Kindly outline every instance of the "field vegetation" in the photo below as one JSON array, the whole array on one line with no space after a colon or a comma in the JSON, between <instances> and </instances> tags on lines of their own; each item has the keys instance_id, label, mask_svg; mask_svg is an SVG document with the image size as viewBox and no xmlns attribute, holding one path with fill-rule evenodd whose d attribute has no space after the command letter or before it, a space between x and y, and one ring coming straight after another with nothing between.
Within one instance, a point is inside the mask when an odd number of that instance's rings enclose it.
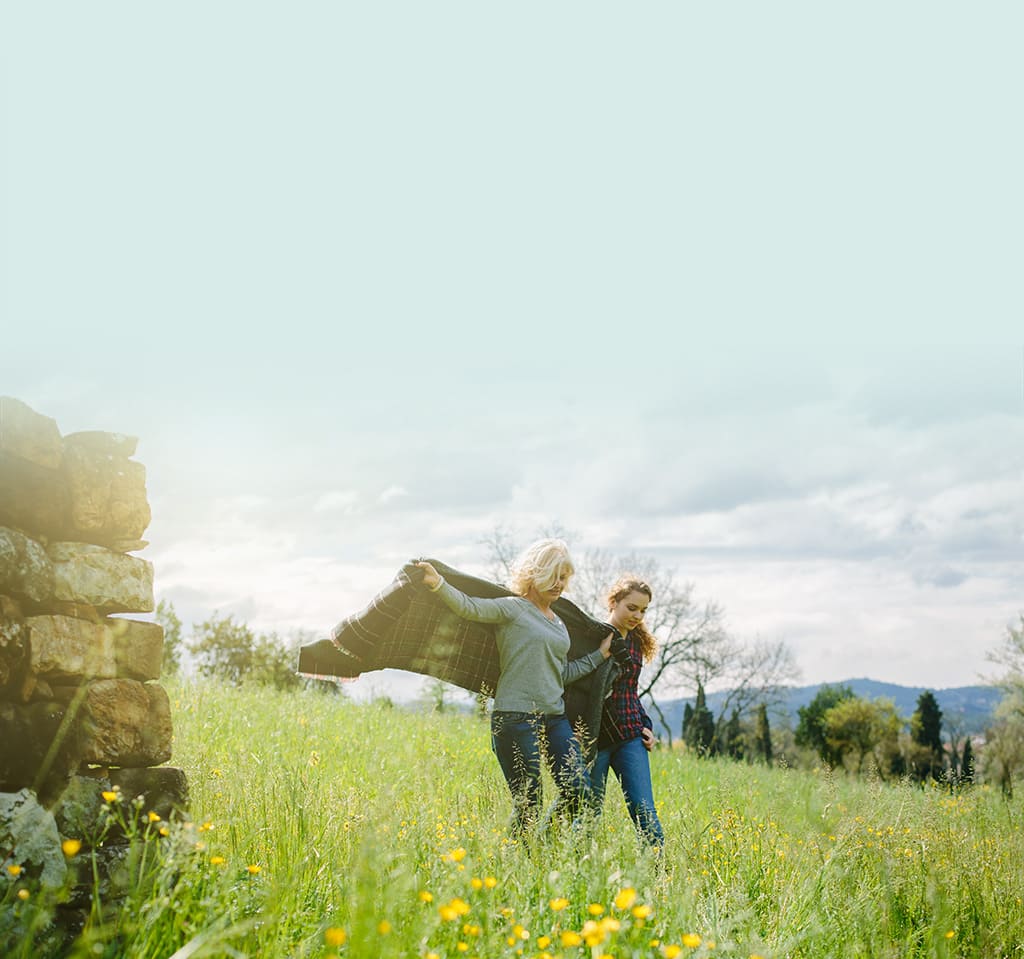
<instances>
[{"instance_id":1,"label":"field vegetation","mask_svg":"<svg viewBox=\"0 0 1024 959\"><path fill-rule=\"evenodd\" d=\"M1024 955L1024 845L1019 802L983 785L958 790L718 759L698 759L682 748L652 753L655 793L668 841L660 859L637 840L614 784L602 819L578 829L558 826L526 842L510 842L505 832L511 805L482 720L469 714L409 712L383 703L363 704L320 692L193 681L170 686L174 713L174 763L187 770L192 804L186 821L166 822L142 813L125 867L133 879L127 900L113 900L98 889L92 914L70 951L75 956L186 959L204 956L317 957L561 957L565 959L707 957L988 957ZM37 957L58 898L12 881L5 896L17 916L18 935L3 955ZM110 819L132 821L132 797L116 795L107 803ZM78 874L91 872L91 856L67 849Z\"/></svg>"}]
</instances>

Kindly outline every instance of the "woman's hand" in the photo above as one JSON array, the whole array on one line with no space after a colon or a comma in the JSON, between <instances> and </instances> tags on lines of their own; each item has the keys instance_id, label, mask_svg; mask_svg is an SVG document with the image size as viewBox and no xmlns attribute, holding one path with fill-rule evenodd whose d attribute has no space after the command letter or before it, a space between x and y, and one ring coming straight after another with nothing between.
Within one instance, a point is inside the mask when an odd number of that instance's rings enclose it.
<instances>
[{"instance_id":1,"label":"woman's hand","mask_svg":"<svg viewBox=\"0 0 1024 959\"><path fill-rule=\"evenodd\" d=\"M611 631L600 644L599 649L604 659L608 659L611 654L611 642L616 632Z\"/></svg>"},{"instance_id":2,"label":"woman's hand","mask_svg":"<svg viewBox=\"0 0 1024 959\"><path fill-rule=\"evenodd\" d=\"M442 581L442 577L430 563L421 561L414 564L424 570L423 584L429 589L434 590L438 588Z\"/></svg>"},{"instance_id":3,"label":"woman's hand","mask_svg":"<svg viewBox=\"0 0 1024 959\"><path fill-rule=\"evenodd\" d=\"M652 750L656 742L656 737L652 730L645 727L642 731L641 737L644 746L648 751Z\"/></svg>"}]
</instances>

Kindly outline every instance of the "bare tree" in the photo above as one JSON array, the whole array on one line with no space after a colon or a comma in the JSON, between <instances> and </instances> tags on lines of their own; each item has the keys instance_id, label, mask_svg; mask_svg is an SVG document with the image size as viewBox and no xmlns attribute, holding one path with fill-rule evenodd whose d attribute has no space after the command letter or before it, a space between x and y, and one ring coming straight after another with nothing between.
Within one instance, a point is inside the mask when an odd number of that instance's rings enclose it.
<instances>
[{"instance_id":1,"label":"bare tree","mask_svg":"<svg viewBox=\"0 0 1024 959\"><path fill-rule=\"evenodd\" d=\"M726 631L724 608L713 600L697 602L693 582L678 582L676 571L661 564L657 559L635 553L620 555L594 549L577 558L577 570L570 584L570 598L598 619L607 618L606 591L619 576L628 572L650 585L653 598L645 623L658 642L655 656L642 675L639 694L656 715L671 743L672 730L655 697L655 692L695 691L699 684L729 688L715 720L718 732L732 711L745 712L760 702L770 706L777 702L783 685L798 675L790 649L783 643L756 642L748 646L739 642ZM490 559L489 576L504 582L519 551L518 538L509 528L498 526L482 542ZM571 539L565 529L554 523L539 535Z\"/></svg>"}]
</instances>

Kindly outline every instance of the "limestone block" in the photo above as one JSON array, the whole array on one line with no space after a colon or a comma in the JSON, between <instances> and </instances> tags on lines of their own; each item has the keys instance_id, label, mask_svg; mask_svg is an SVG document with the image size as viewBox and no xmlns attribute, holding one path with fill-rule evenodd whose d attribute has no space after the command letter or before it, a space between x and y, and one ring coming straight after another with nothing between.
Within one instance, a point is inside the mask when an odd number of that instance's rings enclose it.
<instances>
[{"instance_id":1,"label":"limestone block","mask_svg":"<svg viewBox=\"0 0 1024 959\"><path fill-rule=\"evenodd\" d=\"M162 667L164 631L160 624L136 620L111 618L105 621L105 627L112 635L118 676L144 682L159 679Z\"/></svg>"},{"instance_id":2,"label":"limestone block","mask_svg":"<svg viewBox=\"0 0 1024 959\"><path fill-rule=\"evenodd\" d=\"M135 454L138 441L137 437L123 434L99 431L80 431L64 435L64 448L73 447L80 448L107 455L121 456L127 458Z\"/></svg>"},{"instance_id":3,"label":"limestone block","mask_svg":"<svg viewBox=\"0 0 1024 959\"><path fill-rule=\"evenodd\" d=\"M0 691L15 681L22 672L27 659L28 637L19 605L12 598L0 595Z\"/></svg>"},{"instance_id":4,"label":"limestone block","mask_svg":"<svg viewBox=\"0 0 1024 959\"><path fill-rule=\"evenodd\" d=\"M0 526L0 588L5 594L39 603L43 603L53 598L55 581L53 564L43 546L16 530Z\"/></svg>"},{"instance_id":5,"label":"limestone block","mask_svg":"<svg viewBox=\"0 0 1024 959\"><path fill-rule=\"evenodd\" d=\"M120 789L125 810L138 798L143 799L139 810L140 820L144 825L148 820L148 812L154 812L164 821L184 815L188 807L188 786L184 771L178 767L156 766L124 768L89 767L69 783L66 802L62 796L63 812L54 807L58 825L65 834L70 834L62 825L62 816L74 816L86 823L103 801L100 796L101 790Z\"/></svg>"},{"instance_id":6,"label":"limestone block","mask_svg":"<svg viewBox=\"0 0 1024 959\"><path fill-rule=\"evenodd\" d=\"M79 725L74 721L77 703L73 700L68 703L54 701L40 702L24 705L0 701L0 727L3 731L0 741L0 789L15 789L34 784L42 777L44 784L62 781L76 772L81 764L81 742Z\"/></svg>"},{"instance_id":7,"label":"limestone block","mask_svg":"<svg viewBox=\"0 0 1024 959\"><path fill-rule=\"evenodd\" d=\"M154 610L153 587L153 566L148 561L98 546L74 542L52 543L47 550L55 568L55 599L91 605L104 613L119 612L148 612Z\"/></svg>"},{"instance_id":8,"label":"limestone block","mask_svg":"<svg viewBox=\"0 0 1024 959\"><path fill-rule=\"evenodd\" d=\"M62 463L63 446L60 432L54 420L36 412L26 404L12 397L0 396L0 452L44 468L58 469Z\"/></svg>"},{"instance_id":9,"label":"limestone block","mask_svg":"<svg viewBox=\"0 0 1024 959\"><path fill-rule=\"evenodd\" d=\"M128 679L90 681L86 688L82 733L83 758L86 762L112 766L153 766L167 761L171 754L172 729L169 699L165 690L157 684L145 684Z\"/></svg>"},{"instance_id":10,"label":"limestone block","mask_svg":"<svg viewBox=\"0 0 1024 959\"><path fill-rule=\"evenodd\" d=\"M93 678L110 679L117 677L117 667L114 632L105 625L61 615L29 616L25 620L29 641L29 667L32 674L52 682Z\"/></svg>"},{"instance_id":11,"label":"limestone block","mask_svg":"<svg viewBox=\"0 0 1024 959\"><path fill-rule=\"evenodd\" d=\"M63 473L59 470L41 466L0 449L0 524L16 528L36 538L62 538L62 531L66 526L70 495Z\"/></svg>"},{"instance_id":12,"label":"limestone block","mask_svg":"<svg viewBox=\"0 0 1024 959\"><path fill-rule=\"evenodd\" d=\"M30 876L38 876L42 884L49 887L59 887L65 882L67 866L61 845L61 838L53 815L42 807L29 788L10 793L0 793L0 849L6 857L0 865L5 875L7 866L20 866Z\"/></svg>"},{"instance_id":13,"label":"limestone block","mask_svg":"<svg viewBox=\"0 0 1024 959\"><path fill-rule=\"evenodd\" d=\"M81 539L106 545L114 541L138 540L149 524L151 517L146 491L144 466L123 456L98 451L85 445L72 443L65 446L63 466L70 493L68 539Z\"/></svg>"}]
</instances>

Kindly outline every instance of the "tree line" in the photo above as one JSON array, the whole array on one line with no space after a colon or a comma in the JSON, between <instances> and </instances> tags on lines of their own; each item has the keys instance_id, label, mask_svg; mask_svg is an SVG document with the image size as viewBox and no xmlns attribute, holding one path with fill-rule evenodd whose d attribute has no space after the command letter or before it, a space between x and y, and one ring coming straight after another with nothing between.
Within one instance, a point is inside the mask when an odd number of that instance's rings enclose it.
<instances>
[{"instance_id":1,"label":"tree line","mask_svg":"<svg viewBox=\"0 0 1024 959\"><path fill-rule=\"evenodd\" d=\"M799 709L795 729L778 711L799 674L792 651L784 640L740 639L727 628L724 608L714 600L698 599L695 586L653 558L632 553L618 556L596 549L579 555L570 598L600 620L606 615L605 592L621 573L628 571L649 583L654 596L645 622L658 641L657 653L642 675L640 694L665 745L672 747L677 737L697 755L754 762L799 764L809 761L859 774L869 771L882 778L969 784L979 772L1009 795L1024 766L1024 614L1017 625L1008 626L1002 646L989 657L1007 670L997 681L1005 695L984 738L983 756L975 755L976 743L952 720L943 739L943 714L932 691L922 693L910 718L901 716L892 700L860 698L844 685L824 685L808 705ZM164 674L178 673L186 653L199 674L232 684L255 682L286 689L313 687L340 691L336 683L305 679L294 671L298 646L314 638L304 631L285 639L274 633L260 635L232 617L215 614L194 626L188 638L172 604L161 600L155 615L165 630ZM486 575L495 582L504 582L519 551L514 535L499 526L482 541L489 565ZM673 693L695 696L693 704L686 704L681 728L672 729L654 694L655 686L662 700ZM446 684L429 679L425 702L436 710L446 708ZM720 690L714 712L709 706L705 690L712 686ZM539 534L569 539L564 530L554 526ZM778 728L770 726L774 714Z\"/></svg>"}]
</instances>

